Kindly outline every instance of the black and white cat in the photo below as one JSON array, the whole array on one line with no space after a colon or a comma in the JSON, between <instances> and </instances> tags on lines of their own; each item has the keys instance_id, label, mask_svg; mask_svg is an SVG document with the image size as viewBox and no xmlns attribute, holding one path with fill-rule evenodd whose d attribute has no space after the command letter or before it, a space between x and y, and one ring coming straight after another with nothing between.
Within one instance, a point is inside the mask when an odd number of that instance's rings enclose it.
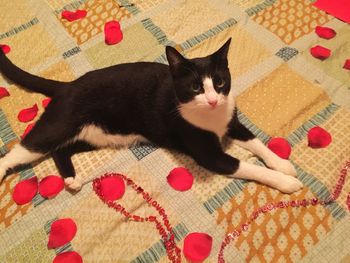
<instances>
[{"instance_id":1,"label":"black and white cat","mask_svg":"<svg viewBox=\"0 0 350 263\"><path fill-rule=\"evenodd\" d=\"M0 161L0 181L5 176L6 172L17 166L35 161L50 154L69 188L79 190L82 184L81 178L76 174L70 157L77 152L90 150L94 148L105 147L126 146L138 141L150 141L159 146L178 150L189 155L200 165L211 171L231 177L254 180L277 189L285 193L292 193L302 188L302 184L296 177L296 171L290 162L280 158L272 152L238 121L231 89L231 81L227 57L231 38L220 49L211 55L202 58L186 59L174 48L166 46L166 53L169 65L145 62L122 64L90 72L71 82L62 82L45 79L25 72L13 64L0 49L0 70L4 76L31 91L41 93L53 99L30 133L6 155ZM225 134L233 138L235 143L262 158L266 165L272 169L243 162L227 154L222 150L221 141Z\"/></svg>"}]
</instances>

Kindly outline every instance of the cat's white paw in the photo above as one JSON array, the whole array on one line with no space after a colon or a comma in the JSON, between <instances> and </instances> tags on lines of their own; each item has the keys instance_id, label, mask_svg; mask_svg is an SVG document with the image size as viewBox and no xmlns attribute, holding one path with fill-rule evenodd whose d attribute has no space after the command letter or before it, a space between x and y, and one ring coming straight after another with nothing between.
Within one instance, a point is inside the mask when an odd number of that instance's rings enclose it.
<instances>
[{"instance_id":1,"label":"cat's white paw","mask_svg":"<svg viewBox=\"0 0 350 263\"><path fill-rule=\"evenodd\" d=\"M82 187L82 179L80 177L76 176L76 177L72 178L74 177L69 177L64 179L64 180L66 187L70 189L70 190L79 191Z\"/></svg>"},{"instance_id":2,"label":"cat's white paw","mask_svg":"<svg viewBox=\"0 0 350 263\"><path fill-rule=\"evenodd\" d=\"M284 193L290 194L295 192L298 191L303 188L303 184L296 178L282 173L278 172L273 180L273 181L271 184L271 186Z\"/></svg>"},{"instance_id":3,"label":"cat's white paw","mask_svg":"<svg viewBox=\"0 0 350 263\"><path fill-rule=\"evenodd\" d=\"M295 177L297 176L297 172L295 168L292 163L288 160L282 159L283 158L278 158L271 162L267 165L272 169L276 171L278 171L284 174L289 175Z\"/></svg>"}]
</instances>

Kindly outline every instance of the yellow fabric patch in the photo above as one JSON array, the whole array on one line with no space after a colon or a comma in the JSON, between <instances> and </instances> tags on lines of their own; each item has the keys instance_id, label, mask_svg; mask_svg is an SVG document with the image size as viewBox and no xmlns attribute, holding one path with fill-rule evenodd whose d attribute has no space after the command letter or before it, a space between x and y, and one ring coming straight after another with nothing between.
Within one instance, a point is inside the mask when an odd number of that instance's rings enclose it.
<instances>
[{"instance_id":1,"label":"yellow fabric patch","mask_svg":"<svg viewBox=\"0 0 350 263\"><path fill-rule=\"evenodd\" d=\"M10 30L15 27L21 26L21 25L26 23L34 18L36 16L30 11L32 10L28 7L28 3L22 0L13 0L9 1L1 1L0 5L1 9L0 23L1 27L1 33L3 33ZM7 42L7 39L3 40L0 40L0 43L3 43Z\"/></svg>"},{"instance_id":2,"label":"yellow fabric patch","mask_svg":"<svg viewBox=\"0 0 350 263\"><path fill-rule=\"evenodd\" d=\"M168 0L135 0L131 1L133 5L134 5L139 9L143 11L146 11L155 7L167 1Z\"/></svg>"},{"instance_id":3,"label":"yellow fabric patch","mask_svg":"<svg viewBox=\"0 0 350 263\"><path fill-rule=\"evenodd\" d=\"M324 12L312 6L311 1L295 0L282 0L280 1L276 1L276 3L253 16L254 21L255 21L279 37L284 43L289 44L314 30L315 26L326 24L332 17L328 15Z\"/></svg>"},{"instance_id":4,"label":"yellow fabric patch","mask_svg":"<svg viewBox=\"0 0 350 263\"><path fill-rule=\"evenodd\" d=\"M152 17L152 21L163 30L170 40L175 41L173 42L181 43L197 35L201 34L218 25L222 23L230 18L227 14L217 11L211 6L203 3L203 1L197 0L187 1L183 4L181 6L177 6L167 10L159 15ZM203 17L208 18L203 20Z\"/></svg>"},{"instance_id":5,"label":"yellow fabric patch","mask_svg":"<svg viewBox=\"0 0 350 263\"><path fill-rule=\"evenodd\" d=\"M306 121L326 107L331 101L323 90L315 86L307 81L284 64L278 68L265 78L259 81L253 86L237 97L237 103L238 107L252 122L269 135L285 137L299 127Z\"/></svg>"},{"instance_id":6,"label":"yellow fabric patch","mask_svg":"<svg viewBox=\"0 0 350 263\"><path fill-rule=\"evenodd\" d=\"M164 46L159 44L152 34L145 30L142 24L139 23L127 28L124 32L124 39L118 44L114 46L109 46L102 42L85 51L86 55L88 56L89 60L95 68L100 68L117 64L136 61L153 61L163 53L165 49Z\"/></svg>"},{"instance_id":7,"label":"yellow fabric patch","mask_svg":"<svg viewBox=\"0 0 350 263\"><path fill-rule=\"evenodd\" d=\"M190 49L185 51L186 55L191 58L199 57L203 57L213 53L219 49L230 37L232 37L228 57L229 66L232 78L240 76L272 54L259 42L248 32L240 26L236 25L203 42L197 45ZM246 43L243 46L242 43Z\"/></svg>"},{"instance_id":8,"label":"yellow fabric patch","mask_svg":"<svg viewBox=\"0 0 350 263\"><path fill-rule=\"evenodd\" d=\"M19 34L17 34L10 38L6 39L6 44L11 46L11 51L8 55L9 59L16 65L20 67L21 69L30 71L31 68L39 64L44 63L47 59L59 56L59 53L57 47L52 38L43 27L39 24L34 26L23 31Z\"/></svg>"}]
</instances>

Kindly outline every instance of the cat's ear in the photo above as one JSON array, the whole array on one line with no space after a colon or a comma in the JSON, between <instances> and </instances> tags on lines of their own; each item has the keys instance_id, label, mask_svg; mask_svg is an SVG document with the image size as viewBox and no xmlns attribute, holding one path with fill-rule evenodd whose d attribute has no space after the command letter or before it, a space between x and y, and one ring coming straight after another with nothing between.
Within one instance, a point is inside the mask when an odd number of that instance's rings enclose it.
<instances>
[{"instance_id":1,"label":"cat's ear","mask_svg":"<svg viewBox=\"0 0 350 263\"><path fill-rule=\"evenodd\" d=\"M170 68L172 73L175 74L182 68L180 67L187 63L187 60L174 48L170 46L166 46L166 53L167 59L169 63Z\"/></svg>"},{"instance_id":2,"label":"cat's ear","mask_svg":"<svg viewBox=\"0 0 350 263\"><path fill-rule=\"evenodd\" d=\"M228 62L227 58L231 41L231 38L229 38L221 48L211 55L212 61L218 66L223 68L227 68L228 66Z\"/></svg>"}]
</instances>

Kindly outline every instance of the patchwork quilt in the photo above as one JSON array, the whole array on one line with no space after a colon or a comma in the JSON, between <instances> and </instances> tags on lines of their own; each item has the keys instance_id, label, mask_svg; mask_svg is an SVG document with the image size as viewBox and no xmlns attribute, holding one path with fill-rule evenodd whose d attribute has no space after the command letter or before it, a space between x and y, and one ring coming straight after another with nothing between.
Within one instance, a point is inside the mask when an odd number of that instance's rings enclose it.
<instances>
[{"instance_id":1,"label":"patchwork quilt","mask_svg":"<svg viewBox=\"0 0 350 263\"><path fill-rule=\"evenodd\" d=\"M135 222L105 205L93 191L92 181L107 172L115 172L125 174L146 191L164 208L173 227L176 243L182 250L185 236L193 232L208 233L213 239L212 251L205 262L217 262L220 249L225 236L249 221L252 213L269 203L317 198L325 201L333 191L343 166L350 157L350 71L343 68L344 61L350 58L350 30L349 25L312 6L312 1L295 0L44 0L0 0L0 43L12 47L8 57L17 65L34 74L62 81L71 81L88 71L120 63L138 61L155 61L166 64L165 45L171 45L189 58L205 56L216 50L231 36L232 40L229 55L229 64L240 121L265 143L275 137L284 137L292 147L291 160L297 169L299 178L305 186L299 193L287 195L254 182L228 178L210 172L200 167L188 156L149 144L140 145L120 150L106 149L75 155L73 161L77 171L84 179L83 189L75 195L64 190L53 199L46 199L37 194L30 204L19 206L12 199L13 188L19 181L35 176L42 180L45 176L59 174L50 158L38 164L27 166L8 177L0 187L0 262L9 263L52 262L56 255L68 251L77 251L85 262L169 262L164 244L153 222ZM226 246L222 253L226 262L350 262L350 230L349 209L346 202L350 184L347 180L337 200L326 205L290 206L261 213L243 232ZM0 155L6 154L18 141L29 123L18 122L17 115L21 109L38 105L39 115L45 110L41 103L44 96L26 92L0 75L0 86L7 89L11 95L0 99ZM77 233L70 242L56 249L48 249L47 244L52 222L62 218L72 218L77 226ZM143 216L155 215L157 211L128 186L120 202L133 214ZM177 192L167 184L168 173L175 167L186 167L194 175L194 184L188 192ZM307 132L317 125L331 133L332 142L327 148L315 149L308 147ZM105 44L103 29L105 22L119 20L124 37L120 43L110 46ZM242 160L263 165L255 156L226 140L224 150ZM86 18L71 22L61 19L61 10L87 9ZM310 48L319 44L332 50L332 55L323 61L311 57ZM337 32L336 38L328 40L319 37L314 33L315 26L329 26ZM181 252L183 262L187 261Z\"/></svg>"}]
</instances>

